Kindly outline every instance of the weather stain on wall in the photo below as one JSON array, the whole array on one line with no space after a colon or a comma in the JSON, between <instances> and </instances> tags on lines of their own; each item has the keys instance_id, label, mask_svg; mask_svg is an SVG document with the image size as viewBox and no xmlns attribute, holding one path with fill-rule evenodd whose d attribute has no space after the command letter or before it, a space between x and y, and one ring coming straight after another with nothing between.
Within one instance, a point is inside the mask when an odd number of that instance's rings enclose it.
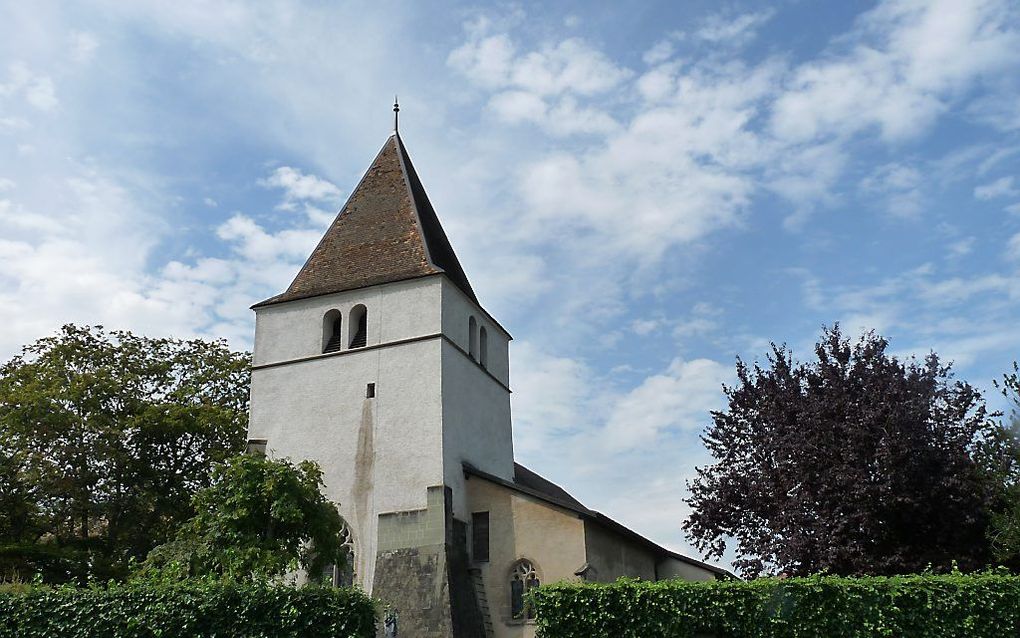
<instances>
[{"instance_id":1,"label":"weather stain on wall","mask_svg":"<svg viewBox=\"0 0 1020 638\"><path fill-rule=\"evenodd\" d=\"M353 492L353 507L358 535L362 541L360 549L355 558L357 573L366 577L372 573L374 565L375 539L374 513L370 501L373 489L375 452L374 448L373 401L367 398L363 403L362 413L358 433Z\"/></svg>"}]
</instances>

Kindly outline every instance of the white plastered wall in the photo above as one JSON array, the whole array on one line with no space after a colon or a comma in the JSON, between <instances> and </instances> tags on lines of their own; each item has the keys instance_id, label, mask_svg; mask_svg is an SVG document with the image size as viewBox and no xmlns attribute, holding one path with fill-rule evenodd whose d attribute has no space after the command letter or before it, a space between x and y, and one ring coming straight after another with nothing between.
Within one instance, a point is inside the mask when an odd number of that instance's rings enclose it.
<instances>
[{"instance_id":1,"label":"white plastered wall","mask_svg":"<svg viewBox=\"0 0 1020 638\"><path fill-rule=\"evenodd\" d=\"M440 278L432 277L286 303L257 309L249 438L266 439L271 456L316 460L323 470L327 498L340 503L340 512L355 531L357 581L371 592L377 541L378 513L425 508L427 487L443 483L441 372ZM366 348L322 355L322 317L334 307L344 313L344 342L349 344L348 313L356 304L364 304L368 311ZM376 383L376 398L366 399L366 384Z\"/></svg>"},{"instance_id":2,"label":"white plastered wall","mask_svg":"<svg viewBox=\"0 0 1020 638\"><path fill-rule=\"evenodd\" d=\"M513 453L510 405L508 349L510 337L500 327L450 282L444 279L442 320L444 333L454 344L444 343L442 357L445 484L452 488L454 516L465 521L470 520L464 485L463 464L467 462L484 471L508 480L513 480ZM469 320L474 315L478 329L485 327L488 334L488 365L484 368L469 356Z\"/></svg>"},{"instance_id":3,"label":"white plastered wall","mask_svg":"<svg viewBox=\"0 0 1020 638\"><path fill-rule=\"evenodd\" d=\"M514 478L509 388L508 334L444 276L433 276L257 308L249 438L266 439L272 456L316 460L323 470L327 497L336 502L355 534L358 582L371 592L377 541L377 514L425 508L428 487L446 484L453 490L454 516L470 521L462 468L464 462L507 479ZM489 360L485 369L467 355L469 316L487 328ZM322 355L324 315L335 308L343 315L343 350ZM348 349L354 327L350 319L351 309L362 303L368 311L366 348ZM365 398L368 383L376 383L375 399Z\"/></svg>"}]
</instances>

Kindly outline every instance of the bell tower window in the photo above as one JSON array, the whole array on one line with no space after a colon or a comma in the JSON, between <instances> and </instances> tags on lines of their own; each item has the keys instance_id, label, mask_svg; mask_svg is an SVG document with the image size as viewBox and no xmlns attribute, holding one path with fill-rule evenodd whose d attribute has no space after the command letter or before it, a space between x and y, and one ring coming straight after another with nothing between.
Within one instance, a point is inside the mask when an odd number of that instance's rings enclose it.
<instances>
[{"instance_id":1,"label":"bell tower window","mask_svg":"<svg viewBox=\"0 0 1020 638\"><path fill-rule=\"evenodd\" d=\"M487 332L484 326L479 329L478 359L479 363L484 367L487 368L488 363L487 340Z\"/></svg>"},{"instance_id":2,"label":"bell tower window","mask_svg":"<svg viewBox=\"0 0 1020 638\"><path fill-rule=\"evenodd\" d=\"M360 348L365 346L367 342L367 310L365 306L359 304L352 309L350 315L350 326L354 329L349 346L351 348Z\"/></svg>"},{"instance_id":3,"label":"bell tower window","mask_svg":"<svg viewBox=\"0 0 1020 638\"><path fill-rule=\"evenodd\" d=\"M341 334L342 326L342 316L339 310L334 309L329 311L324 315L323 322L323 327L322 352L324 353L340 351L342 345L342 338Z\"/></svg>"}]
</instances>

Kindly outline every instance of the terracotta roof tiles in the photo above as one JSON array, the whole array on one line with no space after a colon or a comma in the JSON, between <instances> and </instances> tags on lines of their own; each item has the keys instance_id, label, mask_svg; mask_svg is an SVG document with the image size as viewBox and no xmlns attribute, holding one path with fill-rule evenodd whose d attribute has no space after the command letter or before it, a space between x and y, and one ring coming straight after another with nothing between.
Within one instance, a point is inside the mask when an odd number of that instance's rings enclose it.
<instances>
[{"instance_id":1,"label":"terracotta roof tiles","mask_svg":"<svg viewBox=\"0 0 1020 638\"><path fill-rule=\"evenodd\" d=\"M475 295L417 175L399 136L395 132L387 140L366 173L287 290L283 293L259 303L256 307L442 273L446 274L468 297L477 302Z\"/></svg>"}]
</instances>

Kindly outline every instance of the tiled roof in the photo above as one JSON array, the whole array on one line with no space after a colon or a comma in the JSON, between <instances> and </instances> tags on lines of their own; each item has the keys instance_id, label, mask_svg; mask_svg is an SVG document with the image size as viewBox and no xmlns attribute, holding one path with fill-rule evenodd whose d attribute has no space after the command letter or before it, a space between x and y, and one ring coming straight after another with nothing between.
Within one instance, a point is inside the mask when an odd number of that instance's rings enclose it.
<instances>
[{"instance_id":1,"label":"tiled roof","mask_svg":"<svg viewBox=\"0 0 1020 638\"><path fill-rule=\"evenodd\" d=\"M398 134L394 133L387 140L359 184L293 281L285 292L259 303L256 307L442 273L446 274L468 297L477 302L475 295L417 175Z\"/></svg>"},{"instance_id":2,"label":"tiled roof","mask_svg":"<svg viewBox=\"0 0 1020 638\"><path fill-rule=\"evenodd\" d=\"M653 553L675 559L699 567L715 574L717 578L734 578L733 574L724 569L667 549L599 512L587 508L560 486L544 478L515 461L514 466L514 481L509 481L480 470L467 463L463 464L463 469L466 475L479 477L574 512L584 519L593 521L650 549Z\"/></svg>"},{"instance_id":3,"label":"tiled roof","mask_svg":"<svg viewBox=\"0 0 1020 638\"><path fill-rule=\"evenodd\" d=\"M519 485L530 489L552 498L576 511L594 514L594 512L588 509L581 503L560 486L548 480L515 461L514 466L514 482Z\"/></svg>"}]
</instances>

